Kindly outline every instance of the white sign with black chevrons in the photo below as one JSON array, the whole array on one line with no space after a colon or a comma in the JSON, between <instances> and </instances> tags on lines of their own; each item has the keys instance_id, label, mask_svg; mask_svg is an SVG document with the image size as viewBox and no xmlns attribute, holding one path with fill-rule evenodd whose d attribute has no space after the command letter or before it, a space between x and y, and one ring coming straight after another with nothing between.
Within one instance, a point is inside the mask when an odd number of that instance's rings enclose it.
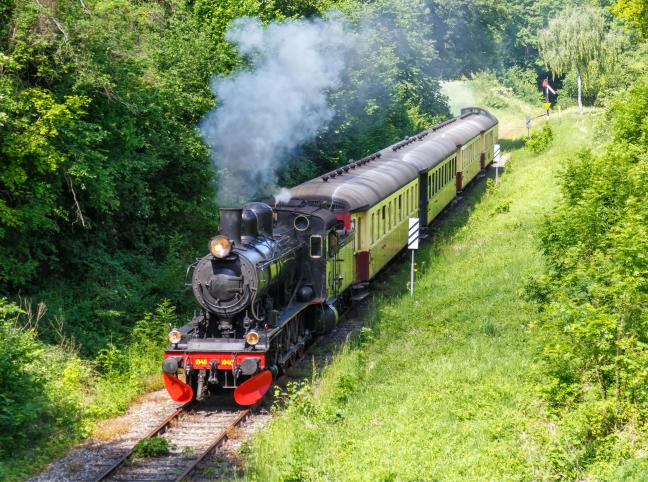
<instances>
[{"instance_id":1,"label":"white sign with black chevrons","mask_svg":"<svg viewBox=\"0 0 648 482\"><path fill-rule=\"evenodd\" d=\"M418 218L409 218L408 243L408 249L418 249L419 243L419 227L420 223Z\"/></svg>"}]
</instances>

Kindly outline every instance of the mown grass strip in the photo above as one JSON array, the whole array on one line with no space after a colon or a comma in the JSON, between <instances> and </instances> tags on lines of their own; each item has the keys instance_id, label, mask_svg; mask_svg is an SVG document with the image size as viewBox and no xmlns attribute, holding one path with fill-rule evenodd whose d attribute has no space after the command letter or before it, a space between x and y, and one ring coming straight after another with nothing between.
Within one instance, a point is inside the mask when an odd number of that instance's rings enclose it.
<instances>
[{"instance_id":1,"label":"mown grass strip","mask_svg":"<svg viewBox=\"0 0 648 482\"><path fill-rule=\"evenodd\" d=\"M514 151L498 187L482 181L467 192L461 205L436 227L433 238L418 254L419 278L414 299L406 294L407 265L385 282L387 295L376 303L372 330L365 331L356 345L344 347L312 386L291 394L288 408L254 439L247 454L248 479L265 480L522 480L551 478L547 449L553 433L536 386L543 381L533 365L537 346L536 333L529 328L537 316L536 308L520 296L520 290L531 276L542 273L543 265L536 238L537 227L559 196L555 175L562 161L588 140L590 125L571 116L551 120L556 135L552 148L536 156L523 149Z\"/></svg>"}]
</instances>

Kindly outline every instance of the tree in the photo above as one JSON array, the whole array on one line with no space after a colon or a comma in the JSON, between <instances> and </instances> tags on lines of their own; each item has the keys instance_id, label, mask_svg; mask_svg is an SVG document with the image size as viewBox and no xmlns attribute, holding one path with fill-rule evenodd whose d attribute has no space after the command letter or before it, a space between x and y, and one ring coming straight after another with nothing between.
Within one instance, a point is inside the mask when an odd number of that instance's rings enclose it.
<instances>
[{"instance_id":1,"label":"tree","mask_svg":"<svg viewBox=\"0 0 648 482\"><path fill-rule=\"evenodd\" d=\"M616 50L616 40L613 34L608 33L602 11L598 8L590 6L581 6L568 9L550 21L548 27L539 31L539 46L541 57L547 66L557 75L562 75L573 69L577 77L579 111L582 115L582 84L601 72L605 66L613 62Z\"/></svg>"},{"instance_id":2,"label":"tree","mask_svg":"<svg viewBox=\"0 0 648 482\"><path fill-rule=\"evenodd\" d=\"M632 25L639 29L643 38L648 38L648 3L644 0L618 0L610 7L613 14L623 19Z\"/></svg>"}]
</instances>

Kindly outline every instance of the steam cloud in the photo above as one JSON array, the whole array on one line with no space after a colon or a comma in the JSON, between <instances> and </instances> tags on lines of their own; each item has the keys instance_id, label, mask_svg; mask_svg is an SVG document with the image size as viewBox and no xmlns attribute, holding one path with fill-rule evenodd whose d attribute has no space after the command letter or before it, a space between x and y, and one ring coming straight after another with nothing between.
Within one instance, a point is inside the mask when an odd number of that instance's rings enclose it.
<instances>
[{"instance_id":1,"label":"steam cloud","mask_svg":"<svg viewBox=\"0 0 648 482\"><path fill-rule=\"evenodd\" d=\"M327 104L327 92L339 85L349 54L353 51L355 37L342 19L299 20L262 26L256 19L244 18L235 21L225 36L248 60L253 70L240 72L227 78L214 78L211 88L221 104L204 118L200 126L202 136L211 149L213 161L219 169L219 189L217 201L220 205L236 205L249 199L263 187L270 188L275 185L277 169L289 153L313 137L330 122L334 114Z\"/></svg>"}]
</instances>

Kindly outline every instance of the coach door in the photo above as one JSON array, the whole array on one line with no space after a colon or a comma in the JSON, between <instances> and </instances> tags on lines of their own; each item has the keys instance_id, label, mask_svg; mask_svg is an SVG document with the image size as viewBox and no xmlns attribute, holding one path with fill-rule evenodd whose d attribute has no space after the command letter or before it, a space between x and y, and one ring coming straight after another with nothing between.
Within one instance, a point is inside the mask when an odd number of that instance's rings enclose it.
<instances>
[{"instance_id":1,"label":"coach door","mask_svg":"<svg viewBox=\"0 0 648 482\"><path fill-rule=\"evenodd\" d=\"M352 230L348 232L333 230L328 233L326 246L327 250L327 297L336 297L348 287L354 280L354 262L355 232Z\"/></svg>"},{"instance_id":2,"label":"coach door","mask_svg":"<svg viewBox=\"0 0 648 482\"><path fill-rule=\"evenodd\" d=\"M428 180L428 171L419 174L419 217L421 226L426 226L428 223L427 217L430 188L430 184Z\"/></svg>"}]
</instances>

